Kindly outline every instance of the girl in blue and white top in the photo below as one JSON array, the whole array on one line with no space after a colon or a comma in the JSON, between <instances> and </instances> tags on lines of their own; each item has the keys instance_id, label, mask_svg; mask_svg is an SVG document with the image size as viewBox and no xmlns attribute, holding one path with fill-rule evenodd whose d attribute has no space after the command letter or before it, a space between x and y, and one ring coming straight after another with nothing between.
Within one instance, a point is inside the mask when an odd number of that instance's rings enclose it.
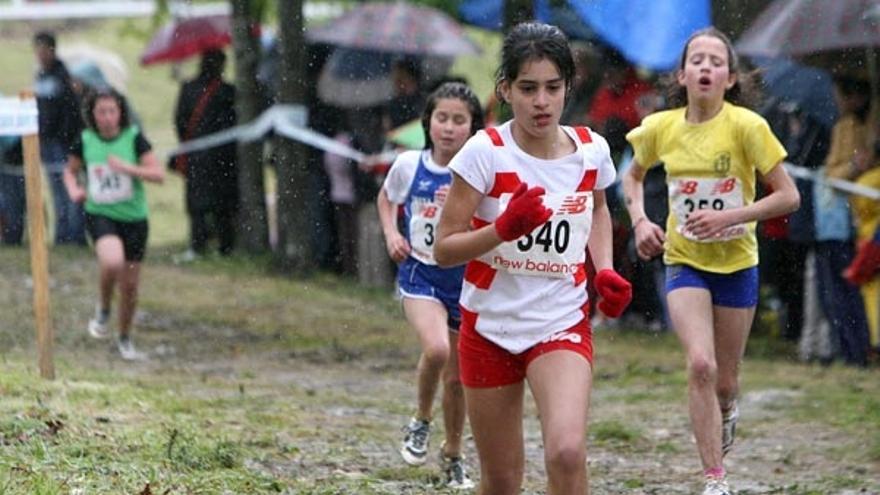
<instances>
[{"instance_id":1,"label":"girl in blue and white top","mask_svg":"<svg viewBox=\"0 0 880 495\"><path fill-rule=\"evenodd\" d=\"M462 464L461 441L465 418L464 396L459 376L457 353L457 333L460 321L459 300L464 270L463 266L444 268L437 266L433 254L437 226L452 176L446 166L468 139L483 126L483 116L479 100L467 85L453 82L443 84L429 96L422 117L426 143L424 150L403 152L393 163L377 201L379 214L389 255L399 266L398 279L404 314L419 336L422 350L417 373L417 414L404 429L406 434L399 453L409 465L421 465L426 461L434 397L442 375L444 386L442 402L446 437L441 452L447 485L453 488L465 489L473 486ZM398 226L398 209L402 204L404 213L402 233Z\"/></svg>"}]
</instances>

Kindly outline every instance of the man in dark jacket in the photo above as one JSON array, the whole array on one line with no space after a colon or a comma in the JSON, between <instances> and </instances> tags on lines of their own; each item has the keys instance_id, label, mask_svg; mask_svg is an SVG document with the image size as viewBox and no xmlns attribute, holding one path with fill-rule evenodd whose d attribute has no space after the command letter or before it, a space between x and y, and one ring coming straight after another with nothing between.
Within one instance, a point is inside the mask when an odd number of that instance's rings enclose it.
<instances>
[{"instance_id":1,"label":"man in dark jacket","mask_svg":"<svg viewBox=\"0 0 880 495\"><path fill-rule=\"evenodd\" d=\"M85 245L84 214L82 205L71 201L63 184L63 172L71 144L82 130L82 121L79 102L73 90L70 76L64 64L55 56L56 41L54 35L48 32L38 32L33 39L33 48L39 65L34 86L39 115L39 131L41 159L48 175L53 198L55 217L55 244L76 244Z\"/></svg>"},{"instance_id":2,"label":"man in dark jacket","mask_svg":"<svg viewBox=\"0 0 880 495\"><path fill-rule=\"evenodd\" d=\"M228 144L180 156L172 165L186 180L186 202L191 224L191 250L197 254L205 254L210 238L217 237L219 244L219 252L224 255L232 253L235 240L235 224L239 199L237 180L236 143ZM237 124L234 107L235 87L221 79L225 64L225 54L219 50L212 50L204 53L201 61L200 72L196 78L183 84L179 97L175 117L176 131L181 142L194 139L224 130Z\"/></svg>"}]
</instances>

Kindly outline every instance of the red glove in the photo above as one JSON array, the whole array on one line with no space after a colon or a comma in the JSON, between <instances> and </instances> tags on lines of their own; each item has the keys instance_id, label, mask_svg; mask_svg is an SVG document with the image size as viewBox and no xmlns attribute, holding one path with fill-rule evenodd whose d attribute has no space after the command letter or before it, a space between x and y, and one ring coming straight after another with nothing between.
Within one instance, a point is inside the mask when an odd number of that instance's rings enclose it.
<instances>
[{"instance_id":1,"label":"red glove","mask_svg":"<svg viewBox=\"0 0 880 495\"><path fill-rule=\"evenodd\" d=\"M594 285L601 298L598 304L598 308L606 315L613 318L617 318L621 315L632 300L632 286L629 282L612 269L603 269L597 273L594 279Z\"/></svg>"},{"instance_id":2,"label":"red glove","mask_svg":"<svg viewBox=\"0 0 880 495\"><path fill-rule=\"evenodd\" d=\"M870 281L877 273L880 268L880 243L871 240L861 243L858 249L856 255L851 263L843 272L843 277L849 281L852 285L862 285Z\"/></svg>"},{"instance_id":3,"label":"red glove","mask_svg":"<svg viewBox=\"0 0 880 495\"><path fill-rule=\"evenodd\" d=\"M548 220L553 214L552 210L544 206L542 198L546 191L541 187L535 187L528 189L527 183L520 183L513 195L505 211L495 219L495 229L500 238L505 241L512 241L527 234Z\"/></svg>"}]
</instances>

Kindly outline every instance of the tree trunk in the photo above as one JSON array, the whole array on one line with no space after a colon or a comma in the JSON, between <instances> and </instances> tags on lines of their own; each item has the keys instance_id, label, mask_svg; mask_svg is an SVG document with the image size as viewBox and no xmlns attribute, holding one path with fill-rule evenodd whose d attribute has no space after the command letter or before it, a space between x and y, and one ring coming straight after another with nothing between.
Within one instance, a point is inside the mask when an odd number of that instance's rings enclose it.
<instances>
[{"instance_id":1,"label":"tree trunk","mask_svg":"<svg viewBox=\"0 0 880 495\"><path fill-rule=\"evenodd\" d=\"M268 248L268 231L263 168L263 143L259 141L238 144L238 179L240 199L239 206L239 217L240 223L237 235L239 247L249 254L257 254L265 252ZM256 77L261 49L259 39L253 35L255 27L259 22L255 0L230 0L232 7L232 24L235 61L236 105L237 120L239 124L251 122L259 115L262 109L262 99Z\"/></svg>"},{"instance_id":2,"label":"tree trunk","mask_svg":"<svg viewBox=\"0 0 880 495\"><path fill-rule=\"evenodd\" d=\"M529 21L534 19L534 2L531 0L507 0L504 4L504 16L503 20L504 26L503 30L505 34L513 27L519 23Z\"/></svg>"},{"instance_id":3,"label":"tree trunk","mask_svg":"<svg viewBox=\"0 0 880 495\"><path fill-rule=\"evenodd\" d=\"M309 163L305 145L295 140L280 137L276 139L277 161L277 205L278 233L277 262L284 271L299 275L307 274L316 267L311 244L313 225L309 197L313 192L310 187ZM303 34L303 0L282 0L278 2L280 63L279 72L279 103L297 105L304 107L306 90L305 57L305 42Z\"/></svg>"}]
</instances>

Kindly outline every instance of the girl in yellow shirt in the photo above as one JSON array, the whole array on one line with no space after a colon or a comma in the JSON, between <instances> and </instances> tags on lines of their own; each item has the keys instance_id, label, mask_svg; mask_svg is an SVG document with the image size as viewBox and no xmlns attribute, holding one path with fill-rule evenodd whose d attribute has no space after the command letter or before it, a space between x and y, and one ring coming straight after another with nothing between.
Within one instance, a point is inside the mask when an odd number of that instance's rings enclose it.
<instances>
[{"instance_id":1,"label":"girl in yellow shirt","mask_svg":"<svg viewBox=\"0 0 880 495\"><path fill-rule=\"evenodd\" d=\"M756 308L758 291L756 221L783 215L797 209L800 195L781 163L787 154L762 117L736 104L747 92L749 79L739 72L737 57L729 38L713 27L693 34L684 49L674 80L681 107L652 114L626 136L636 155L623 183L639 256L646 261L663 253L667 269L667 300L671 321L685 350L688 373L689 414L705 476L704 495L730 495L722 460L732 445L738 413L735 400L738 392L738 371ZM643 201L643 179L648 168L662 162L667 172L670 208L665 230L646 218ZM756 174L772 193L755 202Z\"/></svg>"}]
</instances>

